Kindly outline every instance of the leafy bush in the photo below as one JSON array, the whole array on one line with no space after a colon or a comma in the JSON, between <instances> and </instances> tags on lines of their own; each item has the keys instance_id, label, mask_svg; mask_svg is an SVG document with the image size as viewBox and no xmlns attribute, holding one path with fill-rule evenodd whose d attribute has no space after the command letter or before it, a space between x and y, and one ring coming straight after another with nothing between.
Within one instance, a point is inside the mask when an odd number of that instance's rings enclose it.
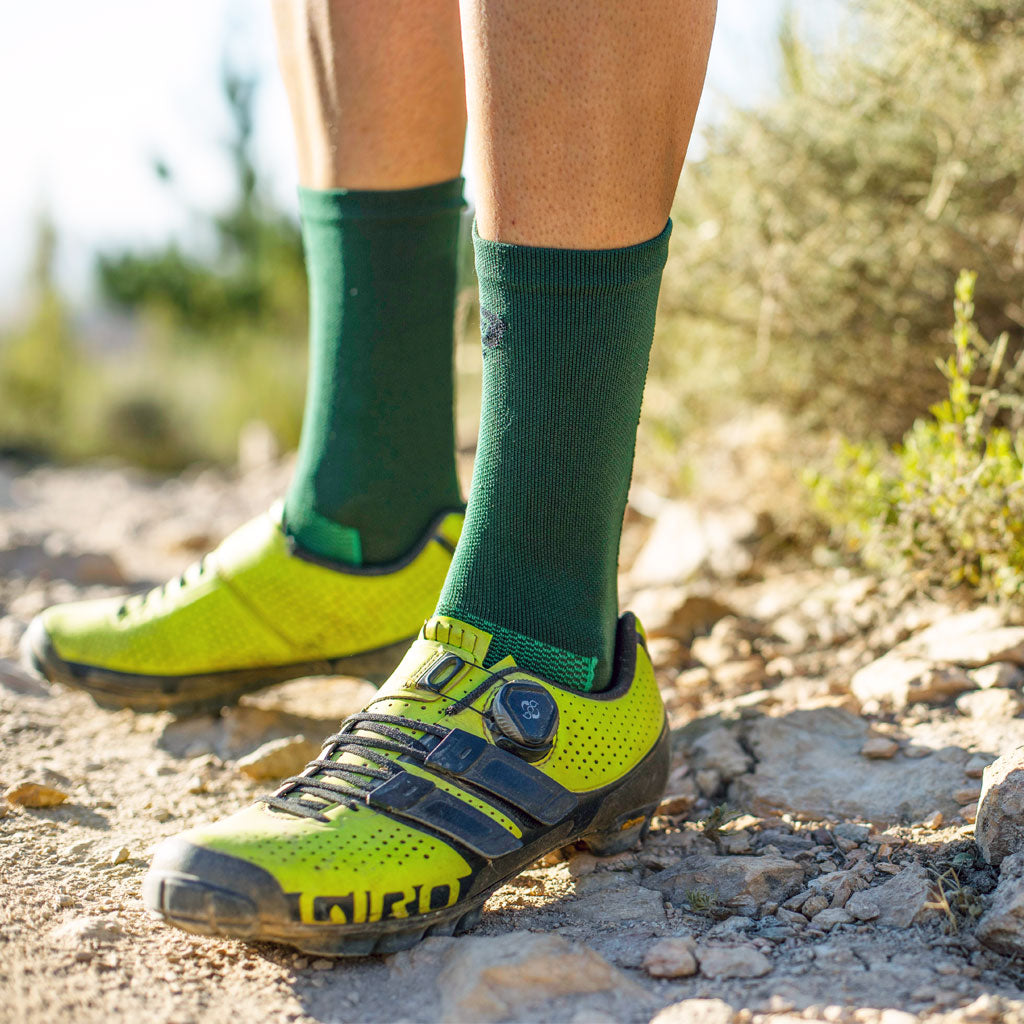
<instances>
[{"instance_id":1,"label":"leafy bush","mask_svg":"<svg viewBox=\"0 0 1024 1024\"><path fill-rule=\"evenodd\" d=\"M778 401L812 421L861 437L880 432L897 439L942 391L930 365L946 344L946 300L963 265L979 270L986 289L975 310L980 329L990 337L1024 324L1020 284L1024 263L1024 74L1024 0L850 0L851 15L838 42L825 48L806 44L791 21L781 34L783 84L778 98L750 110L737 110L709 135L707 154L685 170L674 212L677 229L665 280L662 324L666 334L663 372L688 386L693 352L711 345L746 397Z\"/></svg>"},{"instance_id":2,"label":"leafy bush","mask_svg":"<svg viewBox=\"0 0 1024 1024\"><path fill-rule=\"evenodd\" d=\"M816 506L844 543L872 566L913 573L919 583L969 587L985 596L1019 597L1024 578L1024 356L1009 360L1007 334L988 343L974 324L974 273L962 272L957 282L952 354L938 364L947 380L948 397L932 407L930 418L917 420L897 448L890 449L880 442L844 443L835 467L810 479Z\"/></svg>"}]
</instances>

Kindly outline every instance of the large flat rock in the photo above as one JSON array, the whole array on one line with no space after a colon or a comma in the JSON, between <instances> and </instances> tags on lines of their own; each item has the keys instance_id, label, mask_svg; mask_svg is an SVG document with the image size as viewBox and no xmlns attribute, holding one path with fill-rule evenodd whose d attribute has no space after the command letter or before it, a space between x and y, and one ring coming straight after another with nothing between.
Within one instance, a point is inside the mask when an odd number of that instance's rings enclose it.
<instances>
[{"instance_id":1,"label":"large flat rock","mask_svg":"<svg viewBox=\"0 0 1024 1024\"><path fill-rule=\"evenodd\" d=\"M800 890L804 882L804 871L797 862L779 856L709 856L694 854L683 859L679 864L660 872L645 881L645 885L668 894L673 903L682 904L691 892L702 892L712 894L723 904L749 903L757 906L770 900L779 903Z\"/></svg>"},{"instance_id":2,"label":"large flat rock","mask_svg":"<svg viewBox=\"0 0 1024 1024\"><path fill-rule=\"evenodd\" d=\"M806 820L860 820L883 824L921 820L939 810L949 818L959 811L952 794L965 783L964 767L972 755L958 746L936 749L926 757L908 758L900 754L889 760L870 760L859 754L870 727L863 718L841 709L825 708L794 712L783 717L757 719L746 726L746 741L755 758L755 770L736 779L730 789L730 801L741 809L762 816L789 813Z\"/></svg>"}]
</instances>

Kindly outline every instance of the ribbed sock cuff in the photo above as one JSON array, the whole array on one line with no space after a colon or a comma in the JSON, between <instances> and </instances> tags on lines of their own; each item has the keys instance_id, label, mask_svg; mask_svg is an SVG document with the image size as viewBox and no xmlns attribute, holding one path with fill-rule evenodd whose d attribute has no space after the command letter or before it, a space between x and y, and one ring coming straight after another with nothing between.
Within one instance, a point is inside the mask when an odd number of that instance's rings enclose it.
<instances>
[{"instance_id":1,"label":"ribbed sock cuff","mask_svg":"<svg viewBox=\"0 0 1024 1024\"><path fill-rule=\"evenodd\" d=\"M473 236L477 274L481 282L492 280L501 282L503 286L565 289L572 287L596 288L639 284L654 276L660 276L666 263L672 224L670 219L661 233L648 241L617 249L583 250L525 246L488 240L481 237L474 221Z\"/></svg>"},{"instance_id":2,"label":"ribbed sock cuff","mask_svg":"<svg viewBox=\"0 0 1024 1024\"><path fill-rule=\"evenodd\" d=\"M464 180L461 176L445 182L409 189L391 190L312 189L300 186L298 190L300 216L303 222L328 224L357 219L394 220L412 220L454 210L460 210L466 205L463 196Z\"/></svg>"}]
</instances>

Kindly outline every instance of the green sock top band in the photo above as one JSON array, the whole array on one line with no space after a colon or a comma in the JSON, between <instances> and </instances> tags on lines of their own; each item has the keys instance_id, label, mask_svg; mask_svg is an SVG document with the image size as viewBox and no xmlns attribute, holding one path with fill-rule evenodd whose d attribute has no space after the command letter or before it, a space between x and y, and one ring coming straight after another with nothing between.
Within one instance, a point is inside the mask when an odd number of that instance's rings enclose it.
<instances>
[{"instance_id":1,"label":"green sock top band","mask_svg":"<svg viewBox=\"0 0 1024 1024\"><path fill-rule=\"evenodd\" d=\"M446 211L460 211L466 206L463 196L464 180L461 176L449 181L416 188L389 190L315 189L299 186L298 191L300 218L305 223L338 224L344 221L361 218L388 220L405 220L409 218L445 216Z\"/></svg>"},{"instance_id":2,"label":"green sock top band","mask_svg":"<svg viewBox=\"0 0 1024 1024\"><path fill-rule=\"evenodd\" d=\"M670 219L661 233L646 241L618 249L583 250L527 246L488 240L480 236L477 223L472 224L478 279L500 281L510 287L553 288L596 287L630 285L639 286L653 276L659 279L665 265L672 224Z\"/></svg>"}]
</instances>

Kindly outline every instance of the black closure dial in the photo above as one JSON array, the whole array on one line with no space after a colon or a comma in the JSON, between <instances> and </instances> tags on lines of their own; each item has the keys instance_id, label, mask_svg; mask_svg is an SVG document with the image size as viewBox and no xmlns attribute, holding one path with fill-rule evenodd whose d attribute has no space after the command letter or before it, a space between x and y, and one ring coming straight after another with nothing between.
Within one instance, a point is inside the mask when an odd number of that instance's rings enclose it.
<instances>
[{"instance_id":1,"label":"black closure dial","mask_svg":"<svg viewBox=\"0 0 1024 1024\"><path fill-rule=\"evenodd\" d=\"M510 681L499 688L489 711L489 724L495 736L496 745L512 752L529 761L539 760L548 752L553 744L558 724L558 707L549 692L538 684L527 681Z\"/></svg>"}]
</instances>

